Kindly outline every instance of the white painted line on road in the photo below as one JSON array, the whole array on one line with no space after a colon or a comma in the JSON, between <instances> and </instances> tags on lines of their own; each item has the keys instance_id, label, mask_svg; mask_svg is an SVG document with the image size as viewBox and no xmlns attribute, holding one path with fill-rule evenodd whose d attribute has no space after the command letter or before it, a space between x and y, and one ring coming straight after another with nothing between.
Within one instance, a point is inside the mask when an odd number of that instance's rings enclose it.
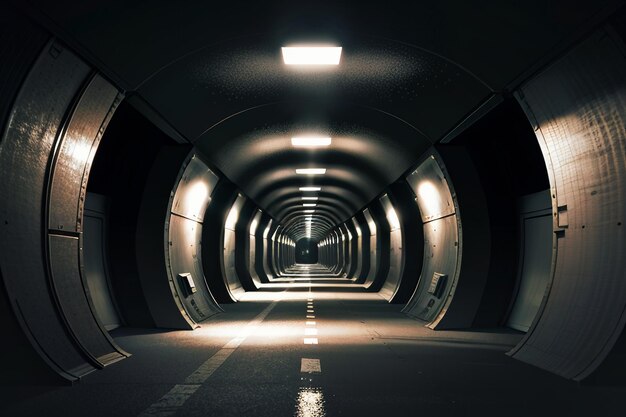
<instances>
[{"instance_id":1,"label":"white painted line on road","mask_svg":"<svg viewBox=\"0 0 626 417\"><path fill-rule=\"evenodd\" d=\"M179 385L177 384L166 394L158 401L142 412L138 417L167 417L176 414L190 396L194 394L201 385Z\"/></svg>"},{"instance_id":2,"label":"white painted line on road","mask_svg":"<svg viewBox=\"0 0 626 417\"><path fill-rule=\"evenodd\" d=\"M301 373L321 373L321 364L320 359L301 358Z\"/></svg>"},{"instance_id":3,"label":"white painted line on road","mask_svg":"<svg viewBox=\"0 0 626 417\"><path fill-rule=\"evenodd\" d=\"M318 338L304 338L304 344L318 344Z\"/></svg>"},{"instance_id":4,"label":"white painted line on road","mask_svg":"<svg viewBox=\"0 0 626 417\"><path fill-rule=\"evenodd\" d=\"M239 335L228 342L224 346L201 365L190 375L186 378L184 383L176 385L162 397L138 415L138 417L170 417L177 413L184 404L201 386L228 358L246 338L267 316L279 301L275 301L268 306L243 328Z\"/></svg>"},{"instance_id":5,"label":"white painted line on road","mask_svg":"<svg viewBox=\"0 0 626 417\"><path fill-rule=\"evenodd\" d=\"M305 328L305 330L304 334L308 336L309 335L318 335L318 330L315 328Z\"/></svg>"}]
</instances>

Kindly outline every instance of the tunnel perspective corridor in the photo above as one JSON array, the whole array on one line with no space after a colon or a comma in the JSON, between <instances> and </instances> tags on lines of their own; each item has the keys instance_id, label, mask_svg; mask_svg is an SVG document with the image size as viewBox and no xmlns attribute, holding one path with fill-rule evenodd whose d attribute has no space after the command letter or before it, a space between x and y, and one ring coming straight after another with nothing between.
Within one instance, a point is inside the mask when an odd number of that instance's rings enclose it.
<instances>
[{"instance_id":1,"label":"tunnel perspective corridor","mask_svg":"<svg viewBox=\"0 0 626 417\"><path fill-rule=\"evenodd\" d=\"M2 343L0 416L407 416L622 416L626 408L626 6L622 0L496 2L344 2L237 4L233 3L10 0L0 5L0 314Z\"/></svg>"}]
</instances>

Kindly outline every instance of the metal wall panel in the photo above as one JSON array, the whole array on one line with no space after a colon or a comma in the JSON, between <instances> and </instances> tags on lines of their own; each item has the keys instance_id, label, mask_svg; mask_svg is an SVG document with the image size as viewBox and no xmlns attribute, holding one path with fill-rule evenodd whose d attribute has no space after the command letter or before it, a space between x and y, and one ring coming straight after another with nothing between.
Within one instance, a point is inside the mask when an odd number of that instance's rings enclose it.
<instances>
[{"instance_id":1,"label":"metal wall panel","mask_svg":"<svg viewBox=\"0 0 626 417\"><path fill-rule=\"evenodd\" d=\"M203 221L207 206L211 200L210 196L218 181L218 177L198 158L194 156L188 163L176 189L172 204L171 212L178 215L201 222Z\"/></svg>"},{"instance_id":2,"label":"metal wall panel","mask_svg":"<svg viewBox=\"0 0 626 417\"><path fill-rule=\"evenodd\" d=\"M431 156L422 162L414 172L406 178L411 188L414 192L416 196L422 218L422 223L435 219L454 214L456 211L452 194L446 178L434 156Z\"/></svg>"},{"instance_id":3,"label":"metal wall panel","mask_svg":"<svg viewBox=\"0 0 626 417\"><path fill-rule=\"evenodd\" d=\"M429 326L434 327L436 319L445 314L445 306L450 304L459 275L461 244L460 228L453 197L447 180L440 166L440 161L433 155L424 160L412 174L406 178L417 197L417 201L423 222L424 250L422 268L418 284L413 295L403 310L408 315L429 322ZM431 285L441 274L445 276L439 279L437 294L431 293Z\"/></svg>"},{"instance_id":4,"label":"metal wall panel","mask_svg":"<svg viewBox=\"0 0 626 417\"><path fill-rule=\"evenodd\" d=\"M430 322L437 317L447 300L454 277L457 273L459 252L458 244L459 240L457 220L455 216L450 216L431 221L423 225L424 237L424 260L420 280L413 296L403 311L409 315ZM428 292L435 273L441 273L447 276L438 296Z\"/></svg>"},{"instance_id":5,"label":"metal wall panel","mask_svg":"<svg viewBox=\"0 0 626 417\"><path fill-rule=\"evenodd\" d=\"M270 218L268 223L263 233L262 238L262 245L263 249L261 254L262 258L262 267L265 274L269 281L273 280L274 276L270 266L269 262L271 255L271 240L270 238L273 225L273 219Z\"/></svg>"},{"instance_id":6,"label":"metal wall panel","mask_svg":"<svg viewBox=\"0 0 626 417\"><path fill-rule=\"evenodd\" d=\"M79 232L83 230L81 224L89 172L96 151L104 131L117 106L122 98L117 89L100 76L96 74L83 93L69 121L62 139L57 146L56 161L53 170L49 200L49 228L65 232Z\"/></svg>"},{"instance_id":7,"label":"metal wall panel","mask_svg":"<svg viewBox=\"0 0 626 417\"><path fill-rule=\"evenodd\" d=\"M118 327L122 324L112 294L107 263L107 237L108 217L106 205L107 201L104 196L91 193L86 198L83 226L83 251L85 279L96 314L106 329L111 330Z\"/></svg>"},{"instance_id":8,"label":"metal wall panel","mask_svg":"<svg viewBox=\"0 0 626 417\"><path fill-rule=\"evenodd\" d=\"M135 243L136 261L137 269L142 291L153 321L156 327L190 330L196 327L196 323L187 312L181 298L177 295L176 288L173 284L174 277L168 266L170 262L169 253L170 249L177 250L170 245L169 222L172 215L170 211L173 196L179 179L183 173L185 164L192 156L189 146L162 147L151 168L144 189L138 214Z\"/></svg>"},{"instance_id":9,"label":"metal wall panel","mask_svg":"<svg viewBox=\"0 0 626 417\"><path fill-rule=\"evenodd\" d=\"M623 330L626 320L626 281L623 274L626 269L626 235L624 223L626 216L626 61L623 42L601 29L521 88L517 96L533 125L545 158L551 187L555 252L551 284L534 323L524 339L511 353L513 357L568 378L579 380L589 375L607 356Z\"/></svg>"},{"instance_id":10,"label":"metal wall panel","mask_svg":"<svg viewBox=\"0 0 626 417\"><path fill-rule=\"evenodd\" d=\"M386 194L379 200L385 213L390 227L389 260L389 270L380 292L381 296L389 301L391 301L400 287L404 265L404 259L403 238L402 231L397 214L388 196Z\"/></svg>"},{"instance_id":11,"label":"metal wall panel","mask_svg":"<svg viewBox=\"0 0 626 417\"><path fill-rule=\"evenodd\" d=\"M53 277L61 277L65 279L54 279L54 290L58 295L59 306L68 325L80 344L84 347L90 356L103 366L114 360L120 359L125 356L113 349L110 340L103 336L101 328L95 324L96 318L88 297L88 289L85 284L67 278L81 276L81 268L79 264L79 254L82 244L77 237L50 235L49 240L50 266Z\"/></svg>"},{"instance_id":12,"label":"metal wall panel","mask_svg":"<svg viewBox=\"0 0 626 417\"><path fill-rule=\"evenodd\" d=\"M528 331L539 309L551 278L552 250L552 213L541 216L530 216L523 218L523 258L518 291L512 310L508 318L507 325L517 330Z\"/></svg>"},{"instance_id":13,"label":"metal wall panel","mask_svg":"<svg viewBox=\"0 0 626 417\"><path fill-rule=\"evenodd\" d=\"M377 243L377 235L376 237L377 230L376 225L368 209L365 209L363 212L367 225L369 229L369 267L368 274L366 278L364 283L366 287L369 287L374 281L378 272L379 260L379 250Z\"/></svg>"},{"instance_id":14,"label":"metal wall panel","mask_svg":"<svg viewBox=\"0 0 626 417\"><path fill-rule=\"evenodd\" d=\"M91 159L118 93L97 77L83 90L91 69L60 44L50 42L35 63L16 99L0 145L0 194L7 197L0 200L0 210L5 218L0 240L0 263L6 288L23 330L45 362L61 376L73 380L126 354L112 342L94 315L82 279L78 227L82 218L82 202ZM46 197L61 195L67 199L60 201L54 196L50 202L50 212L60 212L67 208L70 213L68 227L74 235L64 239L74 239L75 245L60 245L54 236L41 242L47 231L42 229L49 219L43 209L49 202ZM55 174L55 163L59 166L59 180L51 190L51 175ZM76 153L63 145L66 139L82 150ZM82 91L81 102L76 102L77 95ZM73 191L66 193L65 186Z\"/></svg>"},{"instance_id":15,"label":"metal wall panel","mask_svg":"<svg viewBox=\"0 0 626 417\"><path fill-rule=\"evenodd\" d=\"M249 269L251 277L256 288L259 288L261 281L258 275L256 268L256 238L254 235L250 235L249 238L249 252L248 250L249 262L250 268Z\"/></svg>"},{"instance_id":16,"label":"metal wall panel","mask_svg":"<svg viewBox=\"0 0 626 417\"><path fill-rule=\"evenodd\" d=\"M227 228L224 230L223 253L223 269L224 279L227 285L227 288L233 300L237 300L244 292L244 291L237 275L235 265L235 248L236 242L235 231Z\"/></svg>"},{"instance_id":17,"label":"metal wall panel","mask_svg":"<svg viewBox=\"0 0 626 417\"><path fill-rule=\"evenodd\" d=\"M169 220L168 231L169 240L168 257L168 265L170 272L171 285L173 285L173 296L179 298L184 306L186 311L195 322L200 322L221 311L206 284L201 259L201 250L202 224L193 220L172 213ZM195 286L196 291L191 293L183 281L184 278L179 274L190 274Z\"/></svg>"},{"instance_id":18,"label":"metal wall panel","mask_svg":"<svg viewBox=\"0 0 626 417\"><path fill-rule=\"evenodd\" d=\"M385 281L381 289L380 294L381 296L391 302L401 283L402 274L404 265L404 251L402 246L403 238L401 229L395 229L390 232L390 237L389 270Z\"/></svg>"}]
</instances>

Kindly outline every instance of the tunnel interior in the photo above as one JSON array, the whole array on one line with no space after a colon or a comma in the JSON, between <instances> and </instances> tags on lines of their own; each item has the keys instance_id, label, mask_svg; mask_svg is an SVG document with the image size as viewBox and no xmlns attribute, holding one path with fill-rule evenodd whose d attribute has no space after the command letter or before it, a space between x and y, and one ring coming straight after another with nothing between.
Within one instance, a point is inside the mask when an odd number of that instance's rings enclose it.
<instances>
[{"instance_id":1,"label":"tunnel interior","mask_svg":"<svg viewBox=\"0 0 626 417\"><path fill-rule=\"evenodd\" d=\"M422 412L440 415L618 415L626 406L625 312L626 118L626 8L622 1L486 2L482 7L454 0L440 4L364 3L317 5L154 4L31 0L0 5L0 280L0 312L6 355L0 368L5 415L255 415L408 415Z\"/></svg>"}]
</instances>

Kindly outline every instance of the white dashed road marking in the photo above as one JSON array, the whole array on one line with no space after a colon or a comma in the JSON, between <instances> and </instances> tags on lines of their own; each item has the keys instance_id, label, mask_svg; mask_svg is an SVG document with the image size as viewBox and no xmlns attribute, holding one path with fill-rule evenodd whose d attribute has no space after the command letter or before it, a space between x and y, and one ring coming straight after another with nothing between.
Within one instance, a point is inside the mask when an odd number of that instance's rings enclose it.
<instances>
[{"instance_id":1,"label":"white dashed road marking","mask_svg":"<svg viewBox=\"0 0 626 417\"><path fill-rule=\"evenodd\" d=\"M177 413L184 404L200 387L228 358L250 334L267 316L276 305L278 301L274 301L245 326L241 333L227 343L218 351L186 378L184 383L175 385L171 390L141 413L140 412L139 417L168 417Z\"/></svg>"},{"instance_id":2,"label":"white dashed road marking","mask_svg":"<svg viewBox=\"0 0 626 417\"><path fill-rule=\"evenodd\" d=\"M303 373L321 373L321 363L319 359L315 359L303 358L301 360L301 368L300 372Z\"/></svg>"}]
</instances>

